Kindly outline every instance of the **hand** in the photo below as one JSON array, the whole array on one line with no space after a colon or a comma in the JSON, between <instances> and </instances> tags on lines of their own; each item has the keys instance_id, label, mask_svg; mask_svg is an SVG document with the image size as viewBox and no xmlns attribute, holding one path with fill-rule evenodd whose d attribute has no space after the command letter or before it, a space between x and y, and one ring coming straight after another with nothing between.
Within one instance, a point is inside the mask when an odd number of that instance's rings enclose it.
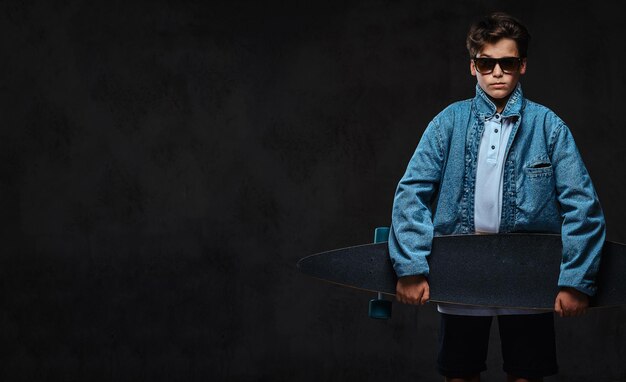
<instances>
[{"instance_id":1,"label":"hand","mask_svg":"<svg viewBox=\"0 0 626 382\"><path fill-rule=\"evenodd\" d=\"M429 299L429 285L426 277L420 275L416 276L407 276L399 278L396 287L396 299L400 302L405 304L422 305L426 303Z\"/></svg>"},{"instance_id":2,"label":"hand","mask_svg":"<svg viewBox=\"0 0 626 382\"><path fill-rule=\"evenodd\" d=\"M556 297L554 310L561 317L573 317L585 314L589 304L589 297L585 294L573 288L562 288Z\"/></svg>"}]
</instances>

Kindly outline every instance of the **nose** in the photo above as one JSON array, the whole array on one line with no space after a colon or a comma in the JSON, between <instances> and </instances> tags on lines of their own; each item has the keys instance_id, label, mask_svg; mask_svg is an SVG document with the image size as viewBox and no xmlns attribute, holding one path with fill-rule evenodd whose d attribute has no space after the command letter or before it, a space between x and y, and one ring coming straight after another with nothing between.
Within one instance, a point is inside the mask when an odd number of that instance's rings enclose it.
<instances>
[{"instance_id":1,"label":"nose","mask_svg":"<svg viewBox=\"0 0 626 382\"><path fill-rule=\"evenodd\" d=\"M504 73L501 68L498 62L497 61L492 72L492 75L495 77L502 77Z\"/></svg>"}]
</instances>

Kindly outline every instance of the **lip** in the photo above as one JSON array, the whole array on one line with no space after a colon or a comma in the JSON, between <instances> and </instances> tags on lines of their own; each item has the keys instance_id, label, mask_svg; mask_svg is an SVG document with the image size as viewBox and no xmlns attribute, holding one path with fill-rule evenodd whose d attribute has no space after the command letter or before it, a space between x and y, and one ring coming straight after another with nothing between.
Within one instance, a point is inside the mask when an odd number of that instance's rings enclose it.
<instances>
[{"instance_id":1,"label":"lip","mask_svg":"<svg viewBox=\"0 0 626 382\"><path fill-rule=\"evenodd\" d=\"M491 84L492 87L497 88L502 88L506 87L506 84L504 83L495 83Z\"/></svg>"}]
</instances>

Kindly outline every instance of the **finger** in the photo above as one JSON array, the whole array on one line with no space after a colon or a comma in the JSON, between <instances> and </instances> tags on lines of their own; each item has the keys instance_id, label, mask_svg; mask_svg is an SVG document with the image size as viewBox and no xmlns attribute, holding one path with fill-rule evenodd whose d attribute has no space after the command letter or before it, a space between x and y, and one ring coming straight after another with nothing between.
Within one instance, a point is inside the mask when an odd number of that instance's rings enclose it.
<instances>
[{"instance_id":1,"label":"finger","mask_svg":"<svg viewBox=\"0 0 626 382\"><path fill-rule=\"evenodd\" d=\"M554 312L561 316L560 302L558 296L555 300L554 308Z\"/></svg>"},{"instance_id":2,"label":"finger","mask_svg":"<svg viewBox=\"0 0 626 382\"><path fill-rule=\"evenodd\" d=\"M557 312L561 318L564 317L564 310L562 304L562 302L560 298L557 298L557 303L556 301L557 307Z\"/></svg>"},{"instance_id":3,"label":"finger","mask_svg":"<svg viewBox=\"0 0 626 382\"><path fill-rule=\"evenodd\" d=\"M410 298L406 297L403 298L403 303L406 304L410 305L411 303Z\"/></svg>"},{"instance_id":4,"label":"finger","mask_svg":"<svg viewBox=\"0 0 626 382\"><path fill-rule=\"evenodd\" d=\"M430 298L429 293L429 289L426 289L423 294L421 301L422 306L423 305L427 303Z\"/></svg>"},{"instance_id":5,"label":"finger","mask_svg":"<svg viewBox=\"0 0 626 382\"><path fill-rule=\"evenodd\" d=\"M405 302L405 298L404 289L402 288L402 284L400 280L399 279L396 285L396 300L404 304Z\"/></svg>"},{"instance_id":6,"label":"finger","mask_svg":"<svg viewBox=\"0 0 626 382\"><path fill-rule=\"evenodd\" d=\"M422 305L422 299L424 294L424 290L420 290L420 292L416 297L416 305Z\"/></svg>"},{"instance_id":7,"label":"finger","mask_svg":"<svg viewBox=\"0 0 626 382\"><path fill-rule=\"evenodd\" d=\"M563 313L563 317L569 317L571 315L571 311L569 307L566 303L564 305L563 301L561 304Z\"/></svg>"},{"instance_id":8,"label":"finger","mask_svg":"<svg viewBox=\"0 0 626 382\"><path fill-rule=\"evenodd\" d=\"M396 296L397 301L399 301L399 302L404 304L405 302L404 296L400 293L399 292Z\"/></svg>"}]
</instances>

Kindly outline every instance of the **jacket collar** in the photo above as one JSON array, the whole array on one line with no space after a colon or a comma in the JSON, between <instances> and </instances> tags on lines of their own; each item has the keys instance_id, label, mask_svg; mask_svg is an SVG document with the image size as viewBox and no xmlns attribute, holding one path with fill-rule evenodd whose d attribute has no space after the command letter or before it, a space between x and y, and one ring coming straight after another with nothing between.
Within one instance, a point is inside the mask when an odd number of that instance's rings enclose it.
<instances>
[{"instance_id":1,"label":"jacket collar","mask_svg":"<svg viewBox=\"0 0 626 382\"><path fill-rule=\"evenodd\" d=\"M476 86L476 95L473 101L474 108L479 117L489 119L496 113L496 106L478 84ZM513 116L520 116L520 115L524 100L520 82L511 94L511 95L501 114L505 118Z\"/></svg>"}]
</instances>

